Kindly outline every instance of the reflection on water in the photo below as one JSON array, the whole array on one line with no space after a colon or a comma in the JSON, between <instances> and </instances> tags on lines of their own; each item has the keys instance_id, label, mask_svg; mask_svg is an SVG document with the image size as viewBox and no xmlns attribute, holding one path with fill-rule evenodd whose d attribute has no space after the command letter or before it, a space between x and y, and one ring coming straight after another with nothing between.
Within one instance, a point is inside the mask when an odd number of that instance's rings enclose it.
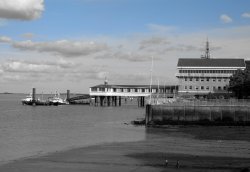
<instances>
[{"instance_id":1,"label":"reflection on water","mask_svg":"<svg viewBox=\"0 0 250 172\"><path fill-rule=\"evenodd\" d=\"M145 127L135 127L131 125L127 125L124 123L129 123L130 121L144 116L144 109L136 106L108 107L103 108L99 107L76 105L34 107L21 105L20 100L25 96L14 94L8 95L0 94L0 161L4 161L35 155L41 153L53 152L58 150L69 149L69 148L99 144L107 142L114 142L135 141L145 139Z\"/></svg>"}]
</instances>

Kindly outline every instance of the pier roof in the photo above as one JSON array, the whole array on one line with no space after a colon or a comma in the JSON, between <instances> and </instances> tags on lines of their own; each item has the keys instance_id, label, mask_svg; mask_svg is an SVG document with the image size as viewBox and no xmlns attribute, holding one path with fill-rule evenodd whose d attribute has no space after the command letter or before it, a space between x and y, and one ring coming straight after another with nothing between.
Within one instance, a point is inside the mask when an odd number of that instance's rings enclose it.
<instances>
[{"instance_id":1,"label":"pier roof","mask_svg":"<svg viewBox=\"0 0 250 172\"><path fill-rule=\"evenodd\" d=\"M200 58L180 58L178 61L177 67L245 67L246 65L244 59L231 59L233 58L227 59L216 59L211 58L207 59Z\"/></svg>"},{"instance_id":2,"label":"pier roof","mask_svg":"<svg viewBox=\"0 0 250 172\"><path fill-rule=\"evenodd\" d=\"M109 85L101 84L99 85L98 85L90 87L91 88L150 88L150 85ZM166 86L162 85L159 85L159 88L165 88L163 87L168 88L174 88L179 86L176 85L164 85ZM158 85L152 85L151 88L158 88Z\"/></svg>"}]
</instances>

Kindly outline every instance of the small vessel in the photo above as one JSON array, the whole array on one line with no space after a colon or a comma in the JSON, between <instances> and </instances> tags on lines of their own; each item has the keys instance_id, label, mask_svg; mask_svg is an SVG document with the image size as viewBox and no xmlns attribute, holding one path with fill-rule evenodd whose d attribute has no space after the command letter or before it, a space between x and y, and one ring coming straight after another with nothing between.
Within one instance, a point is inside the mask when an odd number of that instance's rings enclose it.
<instances>
[{"instance_id":1,"label":"small vessel","mask_svg":"<svg viewBox=\"0 0 250 172\"><path fill-rule=\"evenodd\" d=\"M56 106L60 105L64 105L69 104L69 102L61 98L60 99L60 94L56 92L55 96L51 98L49 98L49 104L52 105Z\"/></svg>"},{"instance_id":2,"label":"small vessel","mask_svg":"<svg viewBox=\"0 0 250 172\"><path fill-rule=\"evenodd\" d=\"M30 92L30 95L26 96L26 98L21 100L22 104L25 105L32 105L32 95Z\"/></svg>"},{"instance_id":3,"label":"small vessel","mask_svg":"<svg viewBox=\"0 0 250 172\"><path fill-rule=\"evenodd\" d=\"M33 94L35 93L34 89L32 93L29 94L31 95L26 96L26 98L21 100L22 104L25 105L42 106L50 105L49 104L49 102L47 101L41 100L38 98L37 100Z\"/></svg>"}]
</instances>

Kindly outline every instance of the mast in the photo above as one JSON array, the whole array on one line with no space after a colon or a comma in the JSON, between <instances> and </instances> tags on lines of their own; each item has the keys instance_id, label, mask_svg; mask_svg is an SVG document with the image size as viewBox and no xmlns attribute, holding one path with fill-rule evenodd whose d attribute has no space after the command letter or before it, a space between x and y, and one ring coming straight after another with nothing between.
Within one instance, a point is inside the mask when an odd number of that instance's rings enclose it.
<instances>
[{"instance_id":1,"label":"mast","mask_svg":"<svg viewBox=\"0 0 250 172\"><path fill-rule=\"evenodd\" d=\"M210 51L208 38L207 38L205 50L205 54L200 56L202 57L200 58L206 59L210 59Z\"/></svg>"},{"instance_id":2,"label":"mast","mask_svg":"<svg viewBox=\"0 0 250 172\"><path fill-rule=\"evenodd\" d=\"M152 55L152 59L150 73L150 91L149 89L150 93L150 97L149 104L151 104L152 94L152 80L153 66L153 57Z\"/></svg>"},{"instance_id":3,"label":"mast","mask_svg":"<svg viewBox=\"0 0 250 172\"><path fill-rule=\"evenodd\" d=\"M207 59L211 58L210 57L209 42L207 37L206 45L205 58Z\"/></svg>"}]
</instances>

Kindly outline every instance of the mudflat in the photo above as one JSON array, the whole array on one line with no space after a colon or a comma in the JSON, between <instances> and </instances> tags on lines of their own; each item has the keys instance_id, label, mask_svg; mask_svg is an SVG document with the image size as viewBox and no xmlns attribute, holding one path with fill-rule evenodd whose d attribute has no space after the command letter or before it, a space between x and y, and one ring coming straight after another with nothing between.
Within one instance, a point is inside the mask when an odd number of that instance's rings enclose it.
<instances>
[{"instance_id":1,"label":"mudflat","mask_svg":"<svg viewBox=\"0 0 250 172\"><path fill-rule=\"evenodd\" d=\"M16 160L0 166L0 171L9 172L23 171L26 172L79 172L77 171L96 172L130 171L143 172L182 171L214 171L219 172L230 171L234 172L239 171L250 171L250 127L221 127L215 126L211 127L191 126L183 126L179 127L173 126L167 126L163 128L147 128L145 141L134 142L112 143L92 146L56 152L46 155ZM166 166L166 160L168 160L168 164ZM179 161L179 165L177 167L177 161Z\"/></svg>"}]
</instances>

